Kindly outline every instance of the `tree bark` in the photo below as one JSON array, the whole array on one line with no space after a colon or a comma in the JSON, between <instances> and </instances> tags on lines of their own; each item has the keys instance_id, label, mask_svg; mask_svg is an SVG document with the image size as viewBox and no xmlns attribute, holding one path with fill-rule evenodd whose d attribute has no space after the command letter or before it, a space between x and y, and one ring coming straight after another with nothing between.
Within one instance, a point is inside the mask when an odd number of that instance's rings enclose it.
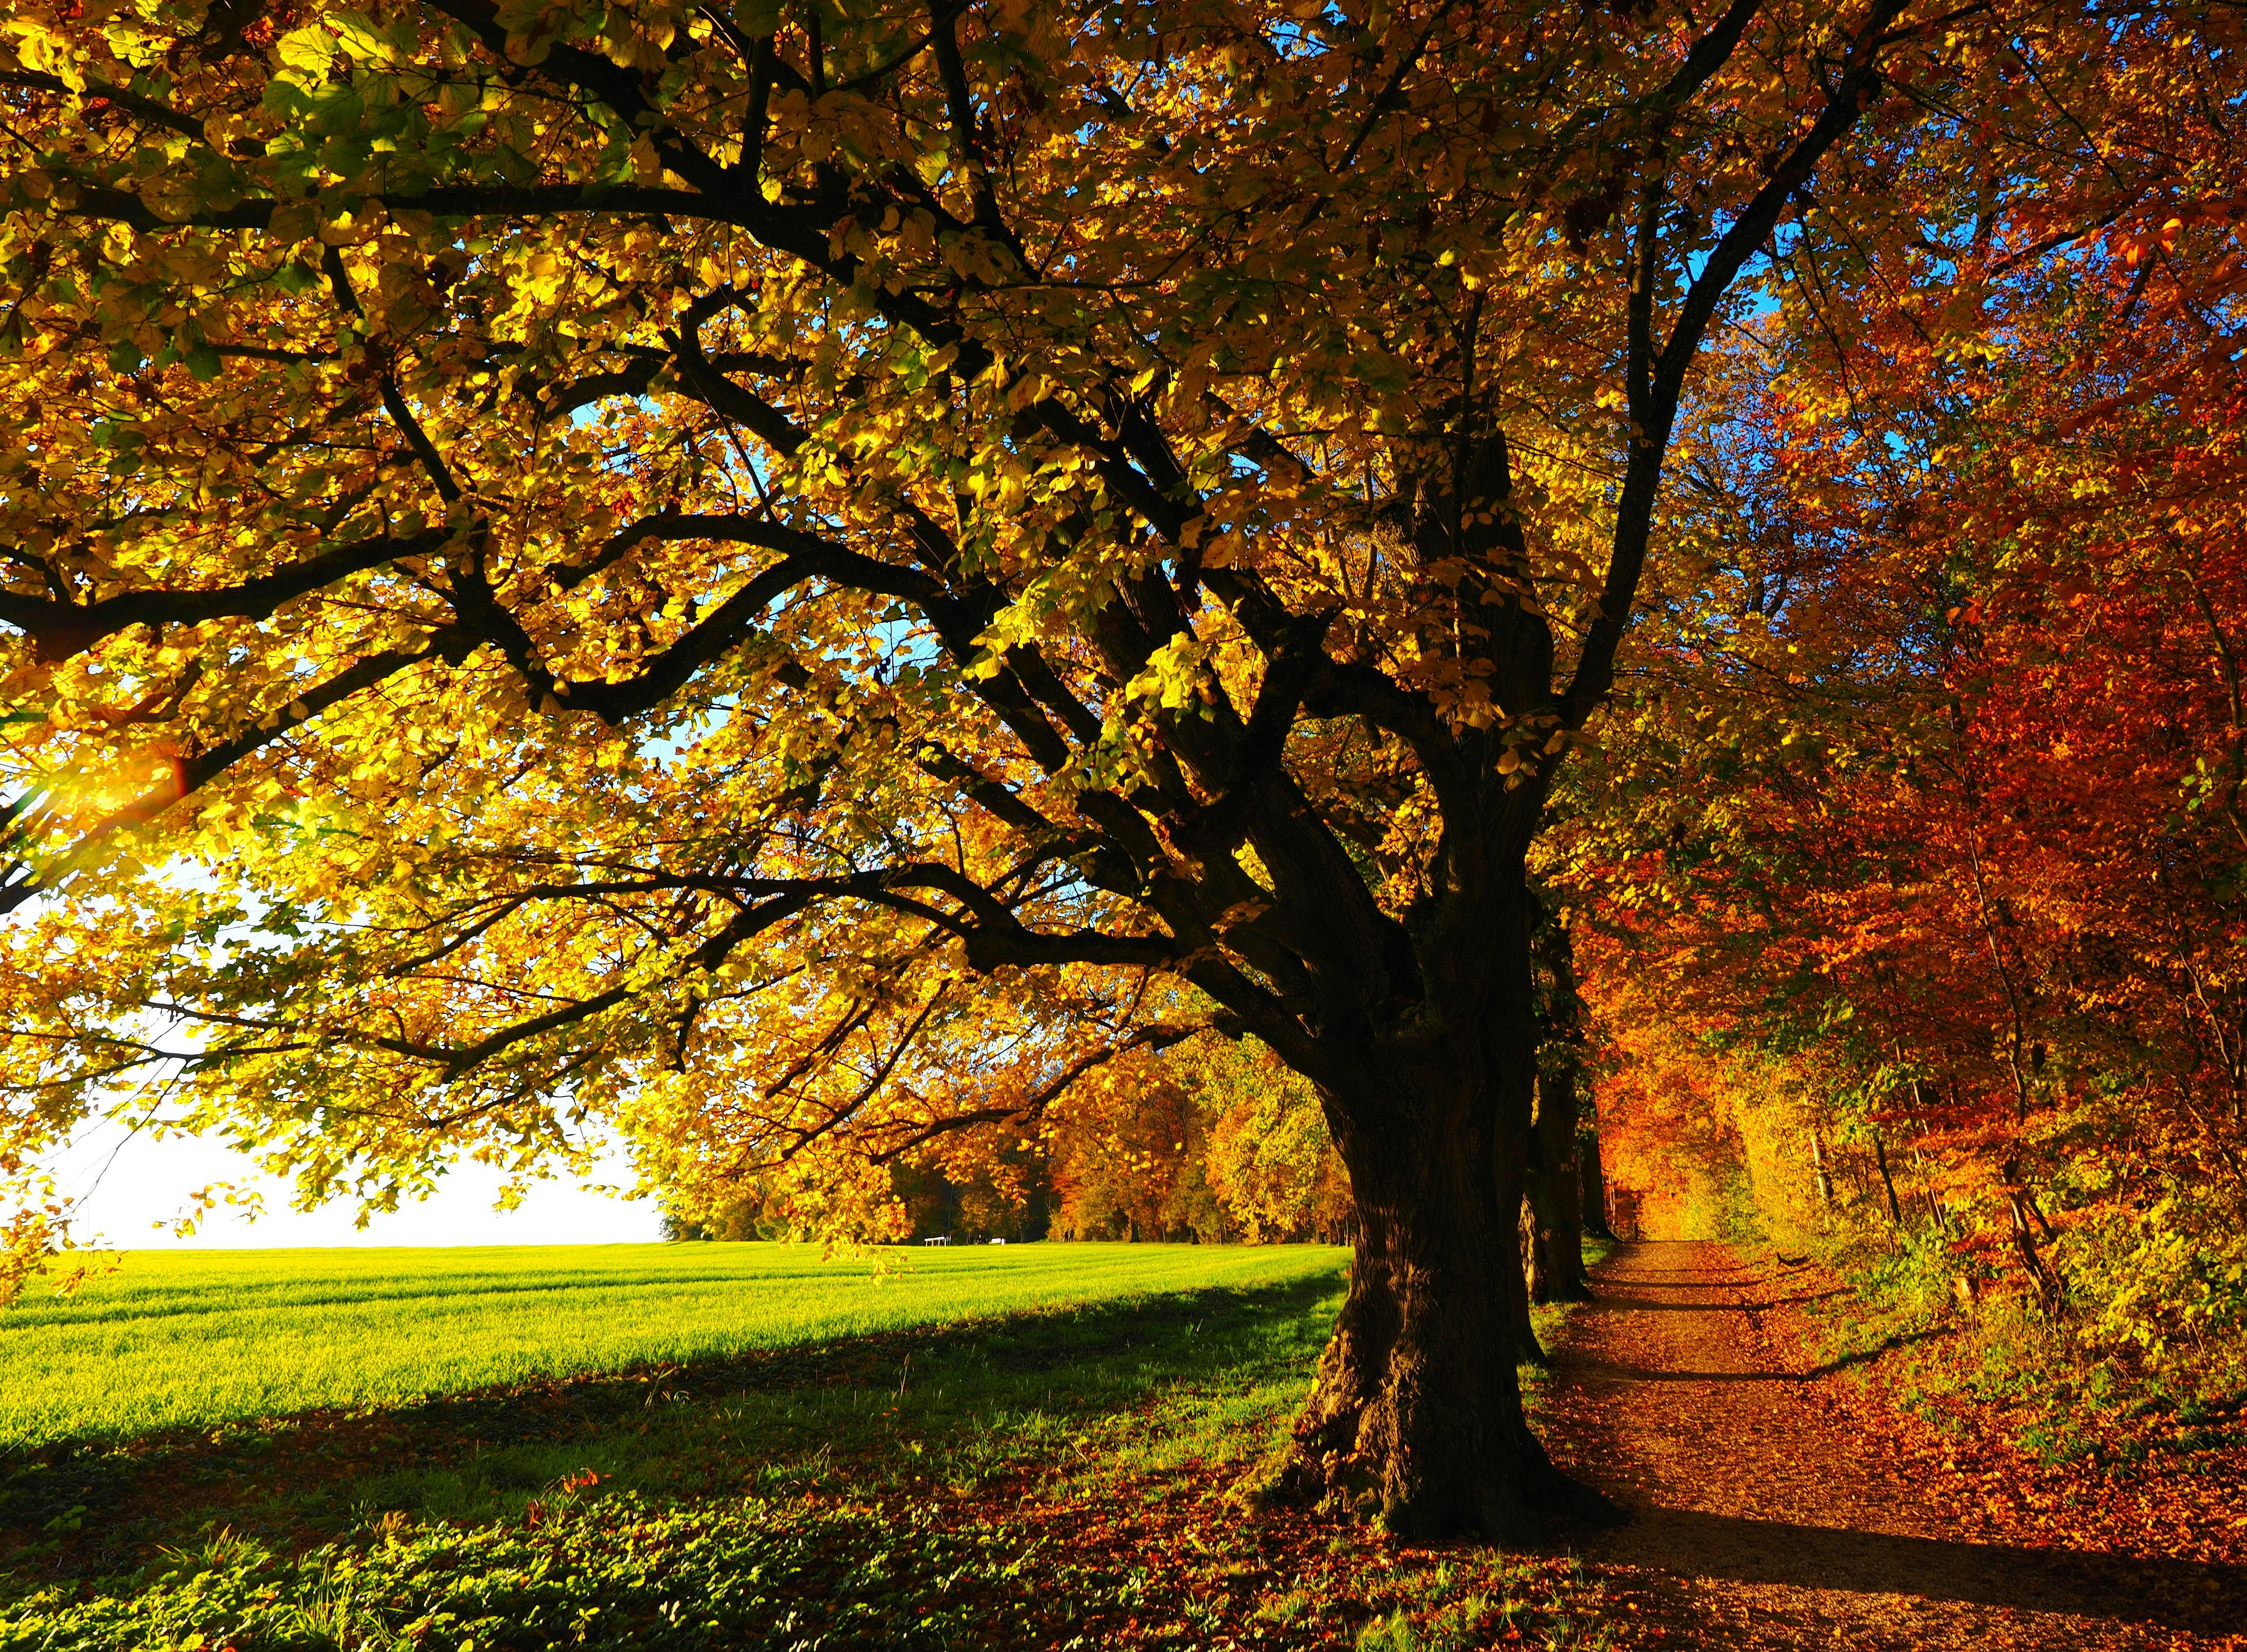
<instances>
[{"instance_id":1,"label":"tree bark","mask_svg":"<svg viewBox=\"0 0 2247 1652\"><path fill-rule=\"evenodd\" d=\"M2026 1195L2018 1187L2009 1189L2007 1196L2013 1241L2039 1304L2047 1314L2056 1315L2065 1301L2065 1291L2060 1279L2040 1253L2025 1211Z\"/></svg>"},{"instance_id":2,"label":"tree bark","mask_svg":"<svg viewBox=\"0 0 2247 1652\"><path fill-rule=\"evenodd\" d=\"M1525 1234L1528 1299L1543 1303L1588 1300L1590 1294L1581 1259L1581 1190L1575 1157L1579 1115L1579 1055L1582 1034L1582 1009L1574 965L1572 936L1556 913L1536 925L1531 941L1532 955L1545 971L1535 1079L1536 1109L1528 1145Z\"/></svg>"},{"instance_id":3,"label":"tree bark","mask_svg":"<svg viewBox=\"0 0 2247 1652\"><path fill-rule=\"evenodd\" d=\"M1874 1135L1874 1146L1876 1163L1894 1226L1900 1230L1903 1225L1900 1203L1885 1151L1884 1139L1876 1130Z\"/></svg>"},{"instance_id":4,"label":"tree bark","mask_svg":"<svg viewBox=\"0 0 2247 1652\"><path fill-rule=\"evenodd\" d=\"M1572 1052L1540 1072L1537 1087L1538 1104L1527 1186L1531 1241L1527 1281L1529 1300L1542 1303L1590 1300L1589 1282L1582 1264L1582 1187L1577 1161L1578 1077Z\"/></svg>"},{"instance_id":5,"label":"tree bark","mask_svg":"<svg viewBox=\"0 0 2247 1652\"><path fill-rule=\"evenodd\" d=\"M1505 1281L1508 1293L1508 1314L1518 1362L1545 1368L1551 1360L1537 1335L1531 1309L1532 1301L1547 1300L1538 1296L1538 1253L1541 1239L1526 1184L1525 1192L1514 1212L1515 1266L1506 1271Z\"/></svg>"},{"instance_id":6,"label":"tree bark","mask_svg":"<svg viewBox=\"0 0 2247 1652\"><path fill-rule=\"evenodd\" d=\"M2047 1314L2057 1315L2064 1306L2066 1294L2064 1281L2040 1252L2035 1229L2040 1229L2046 1243L2055 1236L2024 1180L2018 1157L2010 1157L2001 1165L2014 1244L2039 1303Z\"/></svg>"},{"instance_id":7,"label":"tree bark","mask_svg":"<svg viewBox=\"0 0 2247 1652\"><path fill-rule=\"evenodd\" d=\"M1595 1121L1581 1133L1578 1152L1582 1231L1595 1238L1611 1241L1616 1238L1609 1219L1603 1165L1597 1128Z\"/></svg>"},{"instance_id":8,"label":"tree bark","mask_svg":"<svg viewBox=\"0 0 2247 1652\"><path fill-rule=\"evenodd\" d=\"M1523 1541L1552 1513L1610 1521L1623 1518L1615 1505L1558 1471L1526 1423L1517 1375L1518 1321L1526 1304L1518 1240L1533 1081L1526 1048L1512 1062L1491 1062L1477 1050L1450 1048L1366 1072L1360 1095L1322 1089L1334 1136L1351 1175L1358 1229L1349 1294L1295 1430L1292 1457L1279 1488L1333 1508L1377 1516L1391 1533L1415 1540L1472 1533L1499 1541Z\"/></svg>"}]
</instances>

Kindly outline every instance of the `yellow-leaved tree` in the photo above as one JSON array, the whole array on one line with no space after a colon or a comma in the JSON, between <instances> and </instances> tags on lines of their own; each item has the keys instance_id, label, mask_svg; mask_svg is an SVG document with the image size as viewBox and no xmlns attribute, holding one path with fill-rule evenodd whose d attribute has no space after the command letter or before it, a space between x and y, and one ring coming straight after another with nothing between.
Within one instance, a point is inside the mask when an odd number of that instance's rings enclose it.
<instances>
[{"instance_id":1,"label":"yellow-leaved tree","mask_svg":"<svg viewBox=\"0 0 2247 1652\"><path fill-rule=\"evenodd\" d=\"M1515 1531L1539 1512L1607 1506L1555 1469L1522 1418L1509 1336L1536 1058L1524 864L1552 776L1606 693L1656 523L1661 477L1712 329L1757 310L1770 248L1806 236L1927 233L1911 194L1982 140L1956 99L2031 94L2006 41L2049 24L2060 90L2105 37L2062 11L1752 0L1601 10L1509 0L22 0L7 18L0 187L0 677L7 686L4 1170L22 1175L89 1109L143 1105L263 1153L312 1197L393 1201L462 1152L529 1172L616 1130L666 1175L714 1189L775 1176L832 1226L879 1234L894 1218L883 1165L962 1130L1018 1138L1083 1074L1206 1029L1249 1034L1315 1087L1355 1192L1356 1263L1286 1484L1376 1507L1404 1534ZM24 1254L57 1238L44 1213L17 1229Z\"/></svg>"}]
</instances>

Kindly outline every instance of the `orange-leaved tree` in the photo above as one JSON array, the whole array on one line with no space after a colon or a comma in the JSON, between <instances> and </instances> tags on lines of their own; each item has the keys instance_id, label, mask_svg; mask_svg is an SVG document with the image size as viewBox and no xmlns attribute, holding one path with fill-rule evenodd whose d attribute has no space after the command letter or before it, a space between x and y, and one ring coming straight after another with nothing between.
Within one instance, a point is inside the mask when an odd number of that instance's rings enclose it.
<instances>
[{"instance_id":1,"label":"orange-leaved tree","mask_svg":"<svg viewBox=\"0 0 2247 1652\"><path fill-rule=\"evenodd\" d=\"M2077 129L2038 150L1998 143L1975 188L1984 205L1950 237L1861 243L1848 259L1790 255L1786 304L1734 364L1721 466L1690 458L1670 518L1720 572L1658 569L1605 765L1575 765L1570 829L1553 841L1596 920L1598 999L1610 1047L1632 1061L1607 1087L1636 1179L1684 1186L1680 1167L1743 1167L1766 1217L1871 1230L1927 1261L1930 1300L1992 1286L2107 1359L2219 1368L2247 1343L2241 1214L2247 1212L2247 828L2240 802L2247 766L2247 537L2239 504L2247 404L2236 358L2247 255L2230 207L2247 185L2247 146L2225 113L2243 91L2237 26L2216 18L2204 30L2165 32L2139 21L2094 100L2048 99ZM1964 351L1911 273L1934 259L1949 276L1943 307L1971 306L1989 325L1981 348Z\"/></svg>"},{"instance_id":2,"label":"orange-leaved tree","mask_svg":"<svg viewBox=\"0 0 2247 1652\"><path fill-rule=\"evenodd\" d=\"M1290 1484L1369 1503L1410 1534L1514 1529L1534 1510L1599 1505L1554 1469L1523 1421L1507 1338L1536 1055L1524 863L1554 775L1607 693L1711 329L1757 314L1779 245L1912 232L1980 137L1955 99L2027 96L2018 31L2049 28L2062 89L2096 72L2109 37L2066 10L1656 2L1623 13L1443 0L622 3L373 0L365 7L31 0L9 20L0 410L13 427L0 509L0 619L10 712L6 990L11 1155L107 1104L231 1135L322 1195L393 1202L461 1151L528 1172L618 1129L671 1177L794 1176L793 1206L872 1233L895 1222L883 1166L963 1130L1017 1135L1089 1071L1208 1027L1251 1034L1316 1088L1355 1194L1356 1267L1298 1435Z\"/></svg>"}]
</instances>

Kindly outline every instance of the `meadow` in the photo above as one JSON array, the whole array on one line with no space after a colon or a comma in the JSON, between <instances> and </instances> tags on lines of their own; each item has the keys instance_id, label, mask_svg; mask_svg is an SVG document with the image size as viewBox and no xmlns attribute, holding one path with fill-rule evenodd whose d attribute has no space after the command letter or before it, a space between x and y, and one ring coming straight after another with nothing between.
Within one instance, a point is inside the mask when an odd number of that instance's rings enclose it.
<instances>
[{"instance_id":1,"label":"meadow","mask_svg":"<svg viewBox=\"0 0 2247 1652\"><path fill-rule=\"evenodd\" d=\"M1324 1248L1057 1245L912 1253L892 1272L796 1247L697 1245L509 1253L283 1253L162 1257L0 1321L0 1337L41 1352L44 1379L1 1357L17 1440L0 1447L0 1648L8 1652L544 1652L556 1648L826 1652L864 1648L1445 1648L1607 1645L1595 1593L1572 1563L1477 1550L1398 1552L1374 1530L1281 1507L1246 1519L1245 1500L1283 1444L1341 1299L1345 1253Z\"/></svg>"},{"instance_id":2,"label":"meadow","mask_svg":"<svg viewBox=\"0 0 2247 1652\"><path fill-rule=\"evenodd\" d=\"M1343 1253L1324 1247L1062 1245L913 1249L823 1257L818 1246L776 1244L677 1245L129 1253L68 1296L33 1292L0 1319L0 1445L127 1437L159 1428L219 1424L326 1406L393 1405L419 1397L545 1377L695 1362L831 1339L1158 1293L1278 1284L1335 1274Z\"/></svg>"}]
</instances>

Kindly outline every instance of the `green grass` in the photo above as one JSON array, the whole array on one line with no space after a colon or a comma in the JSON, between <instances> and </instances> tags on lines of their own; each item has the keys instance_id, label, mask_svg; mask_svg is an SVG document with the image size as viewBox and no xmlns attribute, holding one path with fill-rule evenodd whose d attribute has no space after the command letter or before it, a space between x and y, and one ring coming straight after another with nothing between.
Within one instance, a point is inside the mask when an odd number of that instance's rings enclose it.
<instances>
[{"instance_id":1,"label":"green grass","mask_svg":"<svg viewBox=\"0 0 2247 1652\"><path fill-rule=\"evenodd\" d=\"M405 1398L132 1433L94 1430L0 1449L0 1652L462 1652L846 1651L856 1649L1263 1649L1607 1647L1596 1594L1571 1560L1471 1547L1404 1550L1370 1527L1284 1506L1248 1519L1238 1488L1284 1441L1342 1298L1340 1252L1139 1246L919 1254L903 1278L764 1246L565 1253L584 1293L622 1293L593 1315L631 1369L599 1368L562 1313L528 1376ZM546 1252L507 1267L476 1252L454 1269L350 1252L368 1270L343 1289L308 1289L309 1257L225 1258L271 1306L252 1311L212 1277L114 1278L99 1287L113 1308L137 1299L143 1312L105 1322L97 1298L21 1329L33 1338L134 1323L174 1373L195 1368L195 1335L146 1309L182 1300L207 1316L272 1314L305 1332L350 1309L359 1335L427 1336L418 1301L449 1304L461 1369L524 1351L509 1287L575 1304ZM240 1333L285 1365L290 1338L250 1325ZM695 1322L661 1306L709 1292ZM648 1353L711 1350L667 1363Z\"/></svg>"},{"instance_id":2,"label":"green grass","mask_svg":"<svg viewBox=\"0 0 2247 1652\"><path fill-rule=\"evenodd\" d=\"M215 1425L325 1406L392 1405L425 1396L580 1373L687 1362L916 1326L1143 1294L1334 1277L1343 1253L1325 1247L1064 1245L924 1249L823 1259L816 1247L773 1244L133 1253L68 1298L32 1296L0 1317L0 1445L126 1437L160 1427Z\"/></svg>"}]
</instances>

